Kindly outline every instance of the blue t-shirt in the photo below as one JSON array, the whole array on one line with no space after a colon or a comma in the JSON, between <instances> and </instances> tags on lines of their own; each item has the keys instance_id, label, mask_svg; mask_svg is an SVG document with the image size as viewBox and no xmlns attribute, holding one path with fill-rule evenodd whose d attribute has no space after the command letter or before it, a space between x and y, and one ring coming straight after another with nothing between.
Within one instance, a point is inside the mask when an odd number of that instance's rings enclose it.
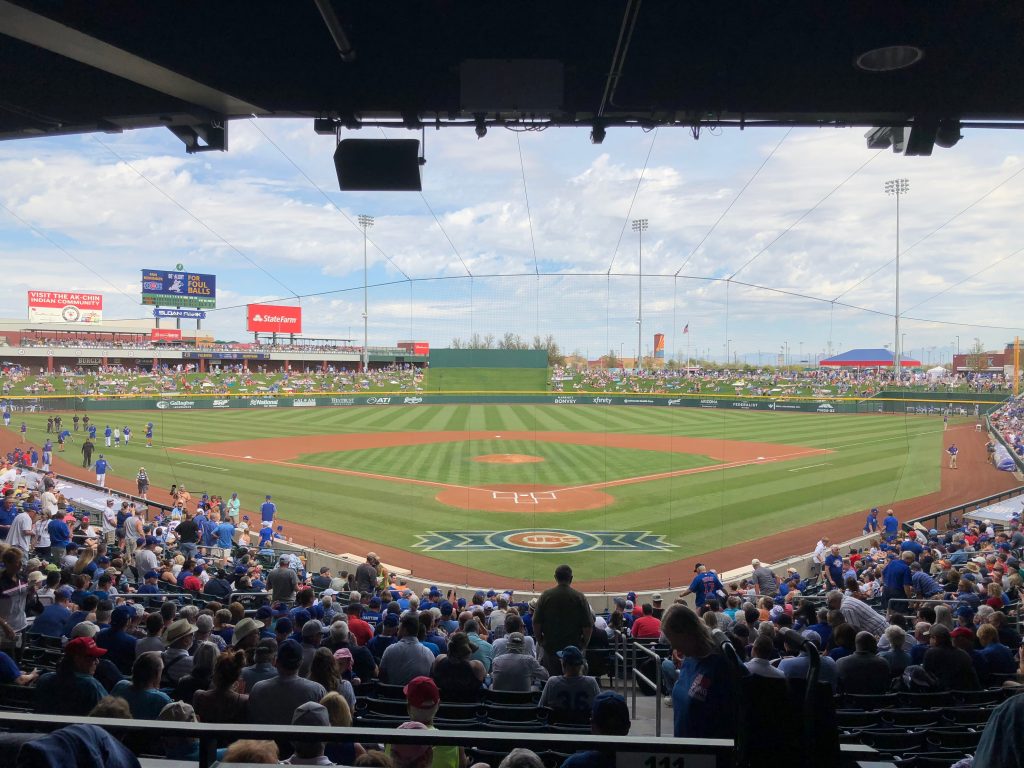
<instances>
[{"instance_id":1,"label":"blue t-shirt","mask_svg":"<svg viewBox=\"0 0 1024 768\"><path fill-rule=\"evenodd\" d=\"M909 551L914 552L915 558L919 558L925 548L921 544L914 540L906 540L901 544L900 551Z\"/></svg>"},{"instance_id":2,"label":"blue t-shirt","mask_svg":"<svg viewBox=\"0 0 1024 768\"><path fill-rule=\"evenodd\" d=\"M904 586L913 586L912 573L908 565L901 560L897 559L888 564L883 571L883 577L885 588L885 594L891 597L905 597Z\"/></svg>"},{"instance_id":3,"label":"blue t-shirt","mask_svg":"<svg viewBox=\"0 0 1024 768\"><path fill-rule=\"evenodd\" d=\"M230 548L233 544L233 536L235 529L234 525L228 521L222 521L217 527L217 546L224 548Z\"/></svg>"},{"instance_id":4,"label":"blue t-shirt","mask_svg":"<svg viewBox=\"0 0 1024 768\"><path fill-rule=\"evenodd\" d=\"M873 532L878 530L878 520L877 515L869 514L866 519L865 530Z\"/></svg>"},{"instance_id":5,"label":"blue t-shirt","mask_svg":"<svg viewBox=\"0 0 1024 768\"><path fill-rule=\"evenodd\" d=\"M272 541L273 537L273 531L271 527L265 527L260 530L259 545L261 548L268 545Z\"/></svg>"},{"instance_id":6,"label":"blue t-shirt","mask_svg":"<svg viewBox=\"0 0 1024 768\"><path fill-rule=\"evenodd\" d=\"M65 606L60 604L54 604L44 608L43 612L35 620L31 628L32 633L55 638L61 637L65 626L72 615L71 611Z\"/></svg>"},{"instance_id":7,"label":"blue t-shirt","mask_svg":"<svg viewBox=\"0 0 1024 768\"><path fill-rule=\"evenodd\" d=\"M824 558L824 563L834 584L841 588L844 583L842 565L843 559L841 555L831 553Z\"/></svg>"},{"instance_id":8,"label":"blue t-shirt","mask_svg":"<svg viewBox=\"0 0 1024 768\"><path fill-rule=\"evenodd\" d=\"M266 501L261 506L261 515L262 521L273 521L276 513L276 505L270 501Z\"/></svg>"},{"instance_id":9,"label":"blue t-shirt","mask_svg":"<svg viewBox=\"0 0 1024 768\"><path fill-rule=\"evenodd\" d=\"M703 606L706 600L715 597L715 593L720 590L724 591L724 588L715 573L708 571L696 576L689 587L690 591L694 593L696 605L699 607Z\"/></svg>"},{"instance_id":10,"label":"blue t-shirt","mask_svg":"<svg viewBox=\"0 0 1024 768\"><path fill-rule=\"evenodd\" d=\"M65 547L71 540L71 533L69 528L65 522L59 518L52 518L47 525L47 531L51 542L51 546L56 547Z\"/></svg>"},{"instance_id":11,"label":"blue t-shirt","mask_svg":"<svg viewBox=\"0 0 1024 768\"><path fill-rule=\"evenodd\" d=\"M684 658L679 671L679 676L672 692L672 701L674 720L674 736L689 738L733 738L735 734L735 708L738 704L731 673L726 658L720 654L714 653L701 659L693 657Z\"/></svg>"},{"instance_id":12,"label":"blue t-shirt","mask_svg":"<svg viewBox=\"0 0 1024 768\"><path fill-rule=\"evenodd\" d=\"M133 719L158 720L161 709L167 704L171 702L171 698L161 690L155 689L140 690L133 687L131 680L122 680L116 684L112 690L111 695L127 700Z\"/></svg>"},{"instance_id":13,"label":"blue t-shirt","mask_svg":"<svg viewBox=\"0 0 1024 768\"><path fill-rule=\"evenodd\" d=\"M12 683L22 674L17 665L11 657L5 653L0 652L0 683L7 684Z\"/></svg>"},{"instance_id":14,"label":"blue t-shirt","mask_svg":"<svg viewBox=\"0 0 1024 768\"><path fill-rule=\"evenodd\" d=\"M887 516L883 521L883 526L886 534L895 535L899 528L899 520L894 516Z\"/></svg>"},{"instance_id":15,"label":"blue t-shirt","mask_svg":"<svg viewBox=\"0 0 1024 768\"><path fill-rule=\"evenodd\" d=\"M105 474L109 466L108 462L104 459L98 459L95 463L94 467L97 475Z\"/></svg>"}]
</instances>

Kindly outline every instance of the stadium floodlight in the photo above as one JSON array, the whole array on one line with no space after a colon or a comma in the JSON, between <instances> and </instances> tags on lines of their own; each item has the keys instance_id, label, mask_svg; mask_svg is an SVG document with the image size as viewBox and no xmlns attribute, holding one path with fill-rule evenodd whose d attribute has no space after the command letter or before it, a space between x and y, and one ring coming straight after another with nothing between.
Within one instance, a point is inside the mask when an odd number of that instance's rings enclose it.
<instances>
[{"instance_id":1,"label":"stadium floodlight","mask_svg":"<svg viewBox=\"0 0 1024 768\"><path fill-rule=\"evenodd\" d=\"M373 226L375 217L363 214L358 215L358 223L363 230L364 250L364 309L363 313L364 331L363 364L363 373L365 374L368 370L369 355L368 352L368 269L367 252L368 228Z\"/></svg>"},{"instance_id":2,"label":"stadium floodlight","mask_svg":"<svg viewBox=\"0 0 1024 768\"><path fill-rule=\"evenodd\" d=\"M900 267L900 198L909 192L909 181L905 177L886 181L884 185L884 190L887 195L896 199L896 237L895 241L896 253L895 306L894 316L895 322L894 335L893 362L895 381L897 385L901 379L900 372Z\"/></svg>"},{"instance_id":3,"label":"stadium floodlight","mask_svg":"<svg viewBox=\"0 0 1024 768\"><path fill-rule=\"evenodd\" d=\"M599 122L594 122L590 135L590 140L593 145L601 145L606 137L606 130L603 124Z\"/></svg>"},{"instance_id":4,"label":"stadium floodlight","mask_svg":"<svg viewBox=\"0 0 1024 768\"><path fill-rule=\"evenodd\" d=\"M648 220L644 218L632 220L632 230L638 233L638 252L639 256L638 277L638 306L637 327L638 337L637 356L635 365L638 370L642 367L642 233L648 229Z\"/></svg>"}]
</instances>

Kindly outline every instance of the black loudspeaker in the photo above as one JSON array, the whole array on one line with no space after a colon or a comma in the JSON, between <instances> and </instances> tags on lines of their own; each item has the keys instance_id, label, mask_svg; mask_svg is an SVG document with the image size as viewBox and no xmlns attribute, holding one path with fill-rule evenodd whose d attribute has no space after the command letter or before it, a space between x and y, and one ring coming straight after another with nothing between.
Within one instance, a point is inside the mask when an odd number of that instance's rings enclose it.
<instances>
[{"instance_id":1,"label":"black loudspeaker","mask_svg":"<svg viewBox=\"0 0 1024 768\"><path fill-rule=\"evenodd\" d=\"M422 191L419 154L419 141L414 139L395 140L385 139L345 139L340 142L333 157L341 191Z\"/></svg>"}]
</instances>

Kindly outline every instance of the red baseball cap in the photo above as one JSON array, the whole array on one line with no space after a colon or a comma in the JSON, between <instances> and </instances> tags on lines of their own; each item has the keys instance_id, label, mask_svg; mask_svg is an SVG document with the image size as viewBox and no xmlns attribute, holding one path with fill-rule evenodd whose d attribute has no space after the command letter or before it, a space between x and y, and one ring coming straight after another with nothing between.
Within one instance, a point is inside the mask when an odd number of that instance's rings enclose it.
<instances>
[{"instance_id":1,"label":"red baseball cap","mask_svg":"<svg viewBox=\"0 0 1024 768\"><path fill-rule=\"evenodd\" d=\"M106 654L107 650L96 645L95 640L91 637L79 637L70 641L65 648L65 653L72 655L84 655L92 657L100 657Z\"/></svg>"},{"instance_id":2,"label":"red baseball cap","mask_svg":"<svg viewBox=\"0 0 1024 768\"><path fill-rule=\"evenodd\" d=\"M409 705L417 708L424 709L436 706L439 702L439 690L432 678L425 676L419 676L414 678L403 688L403 692L406 696Z\"/></svg>"},{"instance_id":3,"label":"red baseball cap","mask_svg":"<svg viewBox=\"0 0 1024 768\"><path fill-rule=\"evenodd\" d=\"M950 637L955 638L966 637L973 638L974 634L972 630L966 627L957 627L950 632Z\"/></svg>"}]
</instances>

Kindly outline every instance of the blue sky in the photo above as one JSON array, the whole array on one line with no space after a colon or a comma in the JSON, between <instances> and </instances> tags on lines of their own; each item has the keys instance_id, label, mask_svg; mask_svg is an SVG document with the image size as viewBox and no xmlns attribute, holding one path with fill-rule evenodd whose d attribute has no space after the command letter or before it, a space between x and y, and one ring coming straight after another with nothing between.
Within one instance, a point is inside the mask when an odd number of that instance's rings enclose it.
<instances>
[{"instance_id":1,"label":"blue sky","mask_svg":"<svg viewBox=\"0 0 1024 768\"><path fill-rule=\"evenodd\" d=\"M185 264L190 270L216 273L221 307L301 296L307 335L361 337L363 243L354 218L362 212L376 216L369 256L371 345L421 338L438 347L475 333L553 334L565 350L596 356L612 348L630 357L637 346L638 243L628 220L647 218L643 252L643 345L649 348L654 331L667 333L669 354L726 355L767 362L788 342L792 358L856 346L880 347L893 341L894 266L896 208L882 190L885 179L907 177L912 187L901 208L903 330L907 352L932 362L948 359L957 335L964 350L978 337L992 349L1024 331L1019 302L1024 176L1017 133L969 131L958 146L922 159L866 150L861 130L795 129L704 131L698 142L683 130L612 130L601 146L592 146L584 130L558 129L520 134L493 128L479 141L470 130L428 131L423 193L340 193L331 159L334 139L313 134L311 121L233 122L229 152L186 156L179 141L164 130L1 143L0 235L6 279L0 289L4 317L24 316L26 290L102 291L108 320L148 316L139 301L139 270ZM217 310L207 324L221 338L245 339L244 310ZM364 129L351 137L380 138L382 133Z\"/></svg>"}]
</instances>

